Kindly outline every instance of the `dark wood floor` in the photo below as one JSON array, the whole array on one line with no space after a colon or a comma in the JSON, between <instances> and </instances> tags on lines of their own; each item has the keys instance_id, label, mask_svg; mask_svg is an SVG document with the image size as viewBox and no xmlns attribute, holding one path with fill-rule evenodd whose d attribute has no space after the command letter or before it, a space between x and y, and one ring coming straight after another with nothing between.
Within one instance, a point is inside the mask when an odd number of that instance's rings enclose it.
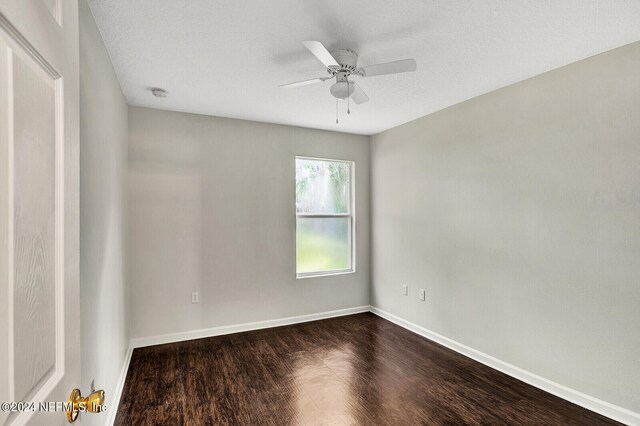
<instances>
[{"instance_id":1,"label":"dark wood floor","mask_svg":"<svg viewBox=\"0 0 640 426\"><path fill-rule=\"evenodd\" d=\"M284 425L288 424L445 425L482 424L588 425L617 423L533 387L476 362L369 313L289 326L144 348L134 350L115 425Z\"/></svg>"}]
</instances>

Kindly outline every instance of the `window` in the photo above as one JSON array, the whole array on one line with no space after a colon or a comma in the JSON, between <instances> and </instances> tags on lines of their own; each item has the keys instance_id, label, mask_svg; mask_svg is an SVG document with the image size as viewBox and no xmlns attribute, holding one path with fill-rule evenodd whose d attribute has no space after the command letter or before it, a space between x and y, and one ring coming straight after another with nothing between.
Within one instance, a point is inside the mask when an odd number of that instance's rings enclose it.
<instances>
[{"instance_id":1,"label":"window","mask_svg":"<svg viewBox=\"0 0 640 426\"><path fill-rule=\"evenodd\" d=\"M354 246L353 185L353 162L346 161L296 157L296 266L298 278L354 272Z\"/></svg>"}]
</instances>

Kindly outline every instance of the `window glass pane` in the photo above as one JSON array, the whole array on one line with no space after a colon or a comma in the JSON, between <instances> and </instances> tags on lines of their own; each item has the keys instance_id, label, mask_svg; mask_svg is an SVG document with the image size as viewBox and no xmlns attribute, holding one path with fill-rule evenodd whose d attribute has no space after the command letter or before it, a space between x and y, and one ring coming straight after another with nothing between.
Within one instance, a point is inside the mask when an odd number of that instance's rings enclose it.
<instances>
[{"instance_id":1,"label":"window glass pane","mask_svg":"<svg viewBox=\"0 0 640 426\"><path fill-rule=\"evenodd\" d=\"M350 163L304 159L296 159L296 212L311 214L349 214L349 184Z\"/></svg>"},{"instance_id":2,"label":"window glass pane","mask_svg":"<svg viewBox=\"0 0 640 426\"><path fill-rule=\"evenodd\" d=\"M350 258L350 218L306 218L298 217L297 222L296 241L297 245L297 273L316 272L335 270L349 269L351 265Z\"/></svg>"}]
</instances>

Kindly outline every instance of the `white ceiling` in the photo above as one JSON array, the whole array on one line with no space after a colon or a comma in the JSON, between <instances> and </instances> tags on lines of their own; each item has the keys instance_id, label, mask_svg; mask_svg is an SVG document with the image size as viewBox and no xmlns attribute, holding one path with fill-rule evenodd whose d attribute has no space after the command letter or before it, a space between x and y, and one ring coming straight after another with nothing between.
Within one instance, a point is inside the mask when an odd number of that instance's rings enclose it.
<instances>
[{"instance_id":1,"label":"white ceiling","mask_svg":"<svg viewBox=\"0 0 640 426\"><path fill-rule=\"evenodd\" d=\"M640 0L488 0L482 1L440 0L327 0L230 1L194 0L90 0L90 5L108 49L128 103L132 105L364 134L374 134L465 100L550 70L640 39ZM417 72L356 80L371 99L367 104L351 105L351 116L342 109L340 125L335 123L335 99L328 93L331 81L293 89L277 88L280 84L326 75L323 65L301 45L304 40L320 40L329 50L347 48L360 53L359 66L413 57L419 66ZM155 86L166 89L170 96L164 99L153 98L148 88Z\"/></svg>"}]
</instances>

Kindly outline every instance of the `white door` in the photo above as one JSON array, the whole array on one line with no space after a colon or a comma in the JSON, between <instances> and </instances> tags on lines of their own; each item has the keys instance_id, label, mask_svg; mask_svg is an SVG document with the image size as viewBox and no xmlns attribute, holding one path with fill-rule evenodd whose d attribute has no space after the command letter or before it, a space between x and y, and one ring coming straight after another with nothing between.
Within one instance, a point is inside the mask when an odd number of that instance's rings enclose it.
<instances>
[{"instance_id":1,"label":"white door","mask_svg":"<svg viewBox=\"0 0 640 426\"><path fill-rule=\"evenodd\" d=\"M79 233L79 116L78 105L79 85L77 0L0 0L0 402L34 401L36 405L23 412L0 412L0 424L58 425L66 423L66 413L62 411L45 413L37 402L66 401L72 389L80 384Z\"/></svg>"}]
</instances>

